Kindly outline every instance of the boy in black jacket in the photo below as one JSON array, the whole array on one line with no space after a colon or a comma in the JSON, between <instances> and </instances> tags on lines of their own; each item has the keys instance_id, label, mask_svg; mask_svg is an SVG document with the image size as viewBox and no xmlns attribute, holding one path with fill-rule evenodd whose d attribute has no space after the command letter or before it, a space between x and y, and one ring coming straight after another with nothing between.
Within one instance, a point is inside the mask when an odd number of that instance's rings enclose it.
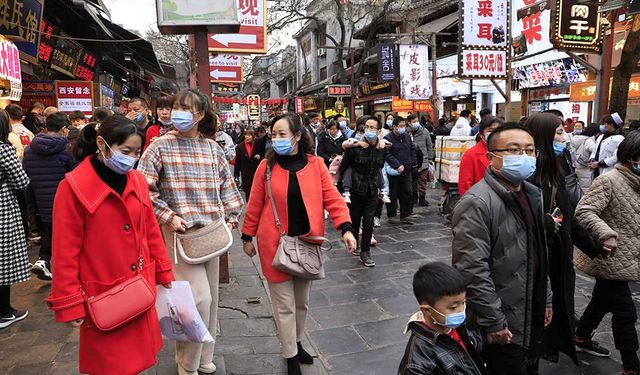
<instances>
[{"instance_id":1,"label":"boy in black jacket","mask_svg":"<svg viewBox=\"0 0 640 375\"><path fill-rule=\"evenodd\" d=\"M462 275L453 267L440 262L434 262L423 265L414 275L413 284L414 293L420 305L420 311L412 316L405 331L411 331L411 335L398 371L398 375L425 375L430 374L465 375L486 375L486 370L484 364L478 353L478 339L471 336L463 324L466 318L465 313L466 286Z\"/></svg>"}]
</instances>

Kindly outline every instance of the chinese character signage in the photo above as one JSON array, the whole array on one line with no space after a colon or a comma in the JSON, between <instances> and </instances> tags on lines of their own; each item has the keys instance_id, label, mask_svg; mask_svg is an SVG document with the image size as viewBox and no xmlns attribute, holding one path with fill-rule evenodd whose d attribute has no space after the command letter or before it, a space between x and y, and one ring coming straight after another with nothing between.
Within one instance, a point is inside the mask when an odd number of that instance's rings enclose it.
<instances>
[{"instance_id":1,"label":"chinese character signage","mask_svg":"<svg viewBox=\"0 0 640 375\"><path fill-rule=\"evenodd\" d=\"M473 46L495 48L506 48L506 35L508 28L508 0L467 0L463 2L463 20L464 30L462 38L462 44L468 46Z\"/></svg>"},{"instance_id":2,"label":"chinese character signage","mask_svg":"<svg viewBox=\"0 0 640 375\"><path fill-rule=\"evenodd\" d=\"M396 112L403 111L410 111L414 110L414 102L410 100L406 100L396 96L392 96L392 111Z\"/></svg>"},{"instance_id":3,"label":"chinese character signage","mask_svg":"<svg viewBox=\"0 0 640 375\"><path fill-rule=\"evenodd\" d=\"M33 64L37 63L40 24L42 17L44 0L0 0L0 34L7 36L11 36L19 50L22 58Z\"/></svg>"},{"instance_id":4,"label":"chinese character signage","mask_svg":"<svg viewBox=\"0 0 640 375\"><path fill-rule=\"evenodd\" d=\"M72 40L64 38L58 38L51 60L51 68L67 75L73 77L76 65L83 52L82 46L76 42ZM66 37L63 33L62 35Z\"/></svg>"},{"instance_id":5,"label":"chinese character signage","mask_svg":"<svg viewBox=\"0 0 640 375\"><path fill-rule=\"evenodd\" d=\"M379 67L378 65L379 77L379 81L393 81L397 78L396 67L396 49L395 44L389 43L385 43L380 45L379 46L378 53Z\"/></svg>"},{"instance_id":6,"label":"chinese character signage","mask_svg":"<svg viewBox=\"0 0 640 375\"><path fill-rule=\"evenodd\" d=\"M570 89L570 101L575 102L587 102L595 100L596 86L596 81L586 81L588 82L577 83L571 84ZM632 76L629 83L628 94L628 99L636 98L640 98L640 76Z\"/></svg>"},{"instance_id":7,"label":"chinese character signage","mask_svg":"<svg viewBox=\"0 0 640 375\"><path fill-rule=\"evenodd\" d=\"M552 14L555 21L552 26L552 42L555 47L559 49L570 50L576 50L599 51L602 41L602 36L600 24L600 16L598 12L598 5L585 3L579 0L556 0Z\"/></svg>"},{"instance_id":8,"label":"chinese character signage","mask_svg":"<svg viewBox=\"0 0 640 375\"><path fill-rule=\"evenodd\" d=\"M208 43L209 51L220 52L256 53L265 54L267 51L266 35L267 27L267 0L237 0L237 16L240 26L238 33L230 34L221 33L209 34ZM212 3L217 3L217 1L205 0L201 1Z\"/></svg>"},{"instance_id":9,"label":"chinese character signage","mask_svg":"<svg viewBox=\"0 0 640 375\"><path fill-rule=\"evenodd\" d=\"M96 65L97 60L95 56L85 50L81 55L75 68L74 76L80 80L93 81Z\"/></svg>"},{"instance_id":10,"label":"chinese character signage","mask_svg":"<svg viewBox=\"0 0 640 375\"><path fill-rule=\"evenodd\" d=\"M15 44L3 37L0 37L0 79L4 88L4 92L0 97L4 99L8 99L16 101L20 100L22 93L22 85L20 59L19 51Z\"/></svg>"},{"instance_id":11,"label":"chinese character signage","mask_svg":"<svg viewBox=\"0 0 640 375\"><path fill-rule=\"evenodd\" d=\"M87 116L91 116L93 111L93 97L92 82L88 81L55 81L56 90L57 106L61 112L68 113L78 110L82 112Z\"/></svg>"},{"instance_id":12,"label":"chinese character signage","mask_svg":"<svg viewBox=\"0 0 640 375\"><path fill-rule=\"evenodd\" d=\"M328 96L333 97L338 97L351 96L351 86L347 85L331 85L327 87L328 92Z\"/></svg>"},{"instance_id":13,"label":"chinese character signage","mask_svg":"<svg viewBox=\"0 0 640 375\"><path fill-rule=\"evenodd\" d=\"M512 32L514 55L530 55L553 49L549 36L550 35L551 15L551 0L512 0Z\"/></svg>"},{"instance_id":14,"label":"chinese character signage","mask_svg":"<svg viewBox=\"0 0 640 375\"><path fill-rule=\"evenodd\" d=\"M399 58L401 93L402 98L410 100L420 100L429 99L432 94L431 81L429 75L429 71L428 50L426 45L399 45Z\"/></svg>"},{"instance_id":15,"label":"chinese character signage","mask_svg":"<svg viewBox=\"0 0 640 375\"><path fill-rule=\"evenodd\" d=\"M586 81L587 77L587 73L586 69L571 58L566 58L561 60L557 60L513 68L513 80L518 82L519 89L549 86L557 86Z\"/></svg>"},{"instance_id":16,"label":"chinese character signage","mask_svg":"<svg viewBox=\"0 0 640 375\"><path fill-rule=\"evenodd\" d=\"M255 94L251 95L248 95L247 98L248 104L249 102L248 109L248 114L249 120L259 120L261 119L261 115L260 96Z\"/></svg>"},{"instance_id":17,"label":"chinese character signage","mask_svg":"<svg viewBox=\"0 0 640 375\"><path fill-rule=\"evenodd\" d=\"M295 112L299 114L304 114L305 110L304 105L304 98L302 97L295 97Z\"/></svg>"},{"instance_id":18,"label":"chinese character signage","mask_svg":"<svg viewBox=\"0 0 640 375\"><path fill-rule=\"evenodd\" d=\"M243 57L237 55L223 54L210 54L209 57L210 79L211 82L242 82L243 78Z\"/></svg>"},{"instance_id":19,"label":"chinese character signage","mask_svg":"<svg viewBox=\"0 0 640 375\"><path fill-rule=\"evenodd\" d=\"M507 57L507 52L503 50L499 51L485 50L467 50L463 49L461 55L462 62L460 70L462 77L475 77L498 78L506 77L507 65L506 67Z\"/></svg>"},{"instance_id":20,"label":"chinese character signage","mask_svg":"<svg viewBox=\"0 0 640 375\"><path fill-rule=\"evenodd\" d=\"M56 35L59 35L60 31L58 27L55 26L46 20L44 18L41 23L40 30L40 38L38 50L38 60L43 63L47 66L50 64L56 44L58 39Z\"/></svg>"}]
</instances>

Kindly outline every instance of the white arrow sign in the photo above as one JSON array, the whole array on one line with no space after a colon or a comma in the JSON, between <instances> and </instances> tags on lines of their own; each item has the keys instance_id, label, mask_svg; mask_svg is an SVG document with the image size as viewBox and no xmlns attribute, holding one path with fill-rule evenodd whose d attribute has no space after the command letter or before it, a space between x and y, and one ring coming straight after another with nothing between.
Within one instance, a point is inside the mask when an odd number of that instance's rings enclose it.
<instances>
[{"instance_id":1,"label":"white arrow sign","mask_svg":"<svg viewBox=\"0 0 640 375\"><path fill-rule=\"evenodd\" d=\"M226 78L236 78L237 75L236 72L220 71L219 69L215 69L210 72L211 77L215 79Z\"/></svg>"},{"instance_id":2,"label":"white arrow sign","mask_svg":"<svg viewBox=\"0 0 640 375\"><path fill-rule=\"evenodd\" d=\"M257 39L256 35L236 34L215 34L211 36L211 38L226 47L228 47L230 43L243 44L256 44Z\"/></svg>"}]
</instances>

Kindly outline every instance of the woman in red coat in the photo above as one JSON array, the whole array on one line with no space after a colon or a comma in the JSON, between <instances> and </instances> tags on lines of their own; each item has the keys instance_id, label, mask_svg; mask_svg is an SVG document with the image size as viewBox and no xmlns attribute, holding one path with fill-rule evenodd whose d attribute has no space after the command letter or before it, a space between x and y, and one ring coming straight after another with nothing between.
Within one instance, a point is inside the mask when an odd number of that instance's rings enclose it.
<instances>
[{"instance_id":1,"label":"woman in red coat","mask_svg":"<svg viewBox=\"0 0 640 375\"><path fill-rule=\"evenodd\" d=\"M505 123L499 118L491 116L487 116L480 121L478 136L479 140L475 146L465 152L462 157L460 164L458 189L461 197L476 183L482 179L489 164L487 156L487 140L490 133L498 127Z\"/></svg>"},{"instance_id":2,"label":"woman in red coat","mask_svg":"<svg viewBox=\"0 0 640 375\"><path fill-rule=\"evenodd\" d=\"M329 172L324 163L323 159L312 155L313 149L311 137L304 128L298 114L287 113L274 118L272 124L272 149L258 168L255 175L242 230L243 250L250 256L257 254L251 239L257 235L260 260L263 272L268 282L274 315L284 356L287 360L288 375L301 375L300 363L309 364L313 363L313 358L302 348L301 343L308 306L311 280L297 278L275 270L272 264L280 239L268 193L266 176L267 166L271 167L271 185L276 208L281 224L282 230L290 236L324 236L325 228L324 209L328 211L336 228L342 231L344 241L348 251L352 252L356 246L356 242L351 225L349 211L342 197L333 184Z\"/></svg>"},{"instance_id":3,"label":"woman in red coat","mask_svg":"<svg viewBox=\"0 0 640 375\"><path fill-rule=\"evenodd\" d=\"M171 114L174 98L170 96L164 96L157 99L156 110L156 123L148 127L146 133L143 151L147 149L149 145L157 139L173 129L171 118Z\"/></svg>"},{"instance_id":4,"label":"woman in red coat","mask_svg":"<svg viewBox=\"0 0 640 375\"><path fill-rule=\"evenodd\" d=\"M94 126L85 126L74 150L74 157L82 161L76 169L68 174L58 187L54 203L53 216L52 262L54 275L51 293L47 301L58 322L65 322L74 327L80 327L79 369L81 373L97 375L117 374L128 375L137 374L154 365L162 344L160 329L155 306L122 327L109 332L99 331L85 310L85 301L137 275L140 264L142 275L154 290L157 283L169 288L173 277L171 267L160 231L153 212L146 181L140 173L132 169L140 154L142 146L142 132L132 121L119 114L104 120L97 134Z\"/></svg>"}]
</instances>

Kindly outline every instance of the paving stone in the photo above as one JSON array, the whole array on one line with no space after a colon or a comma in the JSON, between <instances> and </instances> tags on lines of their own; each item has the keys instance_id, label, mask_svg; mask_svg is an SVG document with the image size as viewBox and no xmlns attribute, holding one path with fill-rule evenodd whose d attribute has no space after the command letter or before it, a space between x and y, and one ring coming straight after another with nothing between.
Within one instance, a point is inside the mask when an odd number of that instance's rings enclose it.
<instances>
[{"instance_id":1,"label":"paving stone","mask_svg":"<svg viewBox=\"0 0 640 375\"><path fill-rule=\"evenodd\" d=\"M351 279L356 283L365 283L378 280L383 280L411 275L416 271L412 270L406 269L404 265L391 264L381 265L376 264L376 267L370 268L363 268L355 270L346 271L346 276ZM373 259L378 263L378 255Z\"/></svg>"},{"instance_id":2,"label":"paving stone","mask_svg":"<svg viewBox=\"0 0 640 375\"><path fill-rule=\"evenodd\" d=\"M260 303L254 304L249 304L246 299L235 299L227 298L219 302L219 307L225 307L239 310L243 311L247 314L249 318L267 318L272 317L272 314L270 302L268 298L261 298Z\"/></svg>"},{"instance_id":3,"label":"paving stone","mask_svg":"<svg viewBox=\"0 0 640 375\"><path fill-rule=\"evenodd\" d=\"M376 265L397 264L403 264L407 262L422 258L417 251L406 250L408 251L403 251L391 253L381 254L372 254L373 259L376 263Z\"/></svg>"},{"instance_id":4,"label":"paving stone","mask_svg":"<svg viewBox=\"0 0 640 375\"><path fill-rule=\"evenodd\" d=\"M402 290L396 286L388 282L381 280L365 283L336 287L324 289L322 292L329 300L333 304L341 304L356 301L361 301L374 300L378 298L387 297L399 294Z\"/></svg>"},{"instance_id":5,"label":"paving stone","mask_svg":"<svg viewBox=\"0 0 640 375\"><path fill-rule=\"evenodd\" d=\"M417 239L426 239L424 240L442 238L444 237L441 234L431 230L423 230L421 231L416 231L408 233L399 233L391 235L391 237L399 241L403 241Z\"/></svg>"},{"instance_id":6,"label":"paving stone","mask_svg":"<svg viewBox=\"0 0 640 375\"><path fill-rule=\"evenodd\" d=\"M220 321L221 335L228 336L275 336L275 325L272 319L228 319Z\"/></svg>"},{"instance_id":7,"label":"paving stone","mask_svg":"<svg viewBox=\"0 0 640 375\"><path fill-rule=\"evenodd\" d=\"M321 353L325 356L329 356L348 353L360 352L368 350L369 348L358 332L351 327L340 327L338 328L334 328L309 332L313 342Z\"/></svg>"},{"instance_id":8,"label":"paving stone","mask_svg":"<svg viewBox=\"0 0 640 375\"><path fill-rule=\"evenodd\" d=\"M412 314L418 311L419 308L415 296L407 293L385 298L381 298L376 301L385 311L391 315L396 316L406 316L407 318Z\"/></svg>"},{"instance_id":9,"label":"paving stone","mask_svg":"<svg viewBox=\"0 0 640 375\"><path fill-rule=\"evenodd\" d=\"M312 289L310 295L309 306L313 308L322 307L326 307L331 305L331 303L328 298L322 291L323 290L316 290Z\"/></svg>"},{"instance_id":10,"label":"paving stone","mask_svg":"<svg viewBox=\"0 0 640 375\"><path fill-rule=\"evenodd\" d=\"M265 289L260 285L250 287L246 287L236 284L220 288L220 300L223 300L228 297L236 299L243 299L254 297L260 297L266 300L267 296Z\"/></svg>"},{"instance_id":11,"label":"paving stone","mask_svg":"<svg viewBox=\"0 0 640 375\"><path fill-rule=\"evenodd\" d=\"M331 374L368 375L374 374L387 375L396 374L398 369L399 364L405 349L403 345L393 345L388 347L367 351L330 357L326 358L329 365Z\"/></svg>"},{"instance_id":12,"label":"paving stone","mask_svg":"<svg viewBox=\"0 0 640 375\"><path fill-rule=\"evenodd\" d=\"M309 313L321 328L329 328L338 327L371 321L381 320L389 317L378 305L371 301L352 303L320 308L315 309L311 308Z\"/></svg>"},{"instance_id":13,"label":"paving stone","mask_svg":"<svg viewBox=\"0 0 640 375\"><path fill-rule=\"evenodd\" d=\"M225 361L226 371L230 374L241 374L245 375L264 374L270 373L274 374L286 372L286 363L282 356L278 354L243 355L233 355L231 354L224 357Z\"/></svg>"},{"instance_id":14,"label":"paving stone","mask_svg":"<svg viewBox=\"0 0 640 375\"><path fill-rule=\"evenodd\" d=\"M255 275L246 275L242 276L235 276L234 279L240 286L248 287L252 287L261 285L261 281L259 276Z\"/></svg>"},{"instance_id":15,"label":"paving stone","mask_svg":"<svg viewBox=\"0 0 640 375\"><path fill-rule=\"evenodd\" d=\"M410 233L415 232L424 233L428 235L424 238L429 238L429 233L436 232L440 230L447 230L450 235L451 229L442 224L438 223L428 223L424 224L418 224L406 227L403 229ZM420 221L421 223L424 221Z\"/></svg>"},{"instance_id":16,"label":"paving stone","mask_svg":"<svg viewBox=\"0 0 640 375\"><path fill-rule=\"evenodd\" d=\"M221 336L216 343L216 353L220 355L235 354L277 354L281 353L280 344L278 338L273 336L261 337L239 337Z\"/></svg>"},{"instance_id":17,"label":"paving stone","mask_svg":"<svg viewBox=\"0 0 640 375\"><path fill-rule=\"evenodd\" d=\"M335 286L350 285L354 283L353 280L343 273L339 272L330 272L326 274L325 279L313 281L312 289L316 290L320 290L329 287Z\"/></svg>"},{"instance_id":18,"label":"paving stone","mask_svg":"<svg viewBox=\"0 0 640 375\"><path fill-rule=\"evenodd\" d=\"M63 345L59 352L55 358L56 362L73 362L78 361L79 357L79 343L70 342Z\"/></svg>"},{"instance_id":19,"label":"paving stone","mask_svg":"<svg viewBox=\"0 0 640 375\"><path fill-rule=\"evenodd\" d=\"M369 346L373 348L378 348L390 345L402 343L406 343L408 339L403 333L408 320L409 319L404 317L365 323L355 325L354 327L360 337L362 337Z\"/></svg>"},{"instance_id":20,"label":"paving stone","mask_svg":"<svg viewBox=\"0 0 640 375\"><path fill-rule=\"evenodd\" d=\"M423 249L428 246L426 242L422 240L410 240L406 241L377 245L382 249L388 252L396 252L410 250Z\"/></svg>"}]
</instances>

